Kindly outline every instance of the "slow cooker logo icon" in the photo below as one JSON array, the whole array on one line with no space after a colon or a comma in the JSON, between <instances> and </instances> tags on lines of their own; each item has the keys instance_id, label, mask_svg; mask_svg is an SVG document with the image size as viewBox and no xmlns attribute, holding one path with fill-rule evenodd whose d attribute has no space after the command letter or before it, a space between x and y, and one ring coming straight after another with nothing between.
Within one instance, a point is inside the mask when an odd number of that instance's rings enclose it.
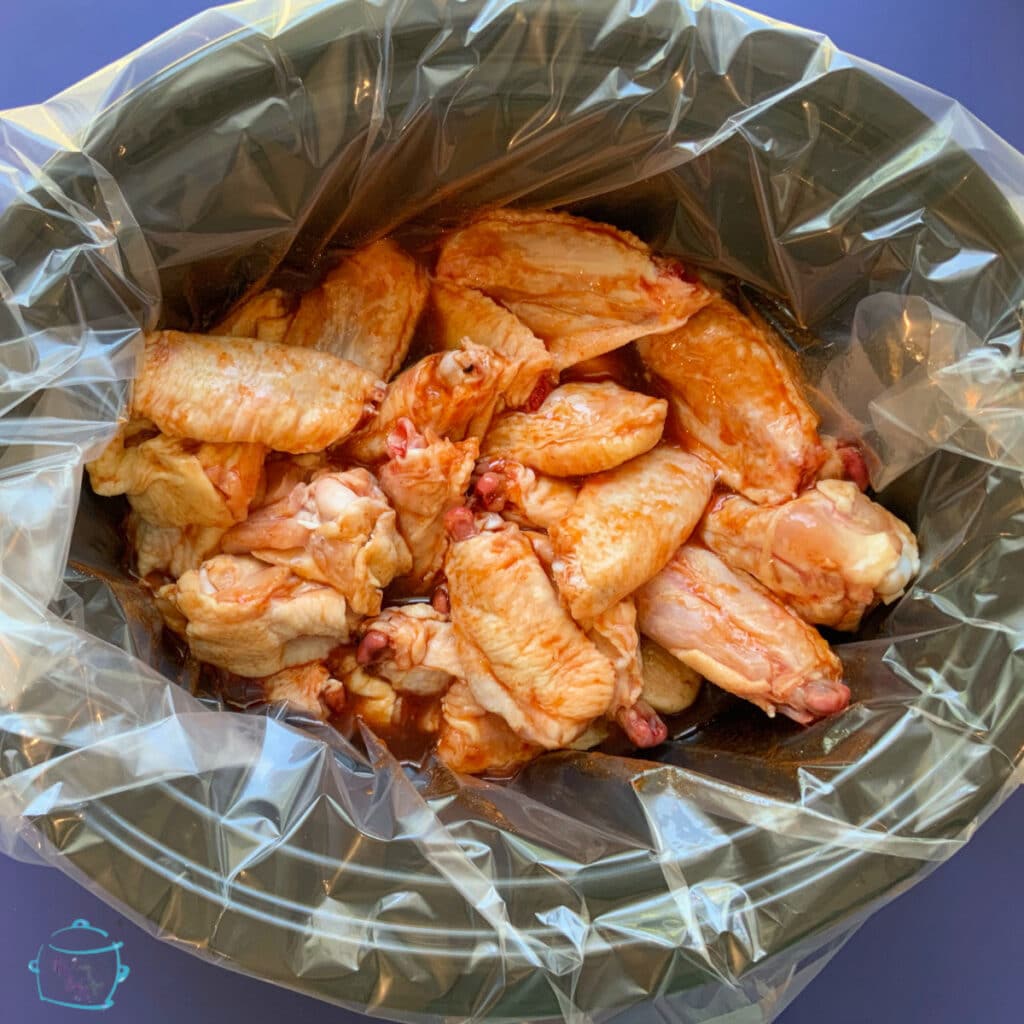
<instances>
[{"instance_id":1,"label":"slow cooker logo icon","mask_svg":"<svg viewBox=\"0 0 1024 1024\"><path fill-rule=\"evenodd\" d=\"M129 975L129 967L121 963L120 954L123 942L111 940L107 932L93 926L85 919L76 919L71 925L56 931L40 947L36 958L27 966L36 977L39 999L45 1002L76 1009L103 1010L113 1006L113 992Z\"/></svg>"}]
</instances>

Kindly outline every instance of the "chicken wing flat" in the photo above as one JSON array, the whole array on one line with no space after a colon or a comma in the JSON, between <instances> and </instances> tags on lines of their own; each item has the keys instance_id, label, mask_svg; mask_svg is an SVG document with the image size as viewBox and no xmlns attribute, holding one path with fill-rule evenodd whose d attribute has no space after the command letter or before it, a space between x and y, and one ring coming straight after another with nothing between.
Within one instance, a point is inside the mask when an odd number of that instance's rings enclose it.
<instances>
[{"instance_id":1,"label":"chicken wing flat","mask_svg":"<svg viewBox=\"0 0 1024 1024\"><path fill-rule=\"evenodd\" d=\"M226 528L245 517L250 502L259 488L266 448L258 444L226 444L206 443L154 434L147 423L133 422L123 427L100 456L87 466L93 490L103 496L125 494L137 513L153 525L172 527L202 526Z\"/></svg>"},{"instance_id":2,"label":"chicken wing flat","mask_svg":"<svg viewBox=\"0 0 1024 1024\"><path fill-rule=\"evenodd\" d=\"M345 708L345 691L342 682L334 678L324 662L312 662L293 666L260 680L265 701L272 703L279 702L290 704L311 717L326 720L330 715L340 713Z\"/></svg>"},{"instance_id":3,"label":"chicken wing flat","mask_svg":"<svg viewBox=\"0 0 1024 1024\"><path fill-rule=\"evenodd\" d=\"M387 680L397 691L423 697L440 695L454 678L462 675L450 618L438 612L427 603L385 609L381 614L364 622L360 628L362 639L357 650L357 661L375 674Z\"/></svg>"},{"instance_id":4,"label":"chicken wing flat","mask_svg":"<svg viewBox=\"0 0 1024 1024\"><path fill-rule=\"evenodd\" d=\"M387 439L401 419L408 419L420 433L429 429L437 435L459 442L470 436L479 437L486 431L499 401L500 388L507 363L498 352L467 342L461 350L438 353L425 357L393 380L375 417L346 444L345 449L357 461L374 464L388 457Z\"/></svg>"},{"instance_id":5,"label":"chicken wing flat","mask_svg":"<svg viewBox=\"0 0 1024 1024\"><path fill-rule=\"evenodd\" d=\"M576 500L578 488L567 480L539 474L513 459L493 458L479 460L473 491L475 500L487 511L497 512L510 521L527 528L547 530L566 516Z\"/></svg>"},{"instance_id":6,"label":"chicken wing flat","mask_svg":"<svg viewBox=\"0 0 1024 1024\"><path fill-rule=\"evenodd\" d=\"M252 554L264 562L284 566L301 578L332 585L346 597L352 609L362 614L376 614L381 608L382 588L411 567L412 557L397 528L396 514L369 471L358 467L344 472L324 472L315 476L310 484L298 484L283 498L254 512L248 519L229 530L220 541L223 551L229 554Z\"/></svg>"},{"instance_id":7,"label":"chicken wing flat","mask_svg":"<svg viewBox=\"0 0 1024 1024\"><path fill-rule=\"evenodd\" d=\"M480 292L445 280L435 280L431 286L429 310L425 320L426 332L435 347L441 349L458 349L465 340L496 350L508 361L509 372L501 389L506 405L513 408L528 406L557 380L552 358L542 341L512 313Z\"/></svg>"},{"instance_id":8,"label":"chicken wing flat","mask_svg":"<svg viewBox=\"0 0 1024 1024\"><path fill-rule=\"evenodd\" d=\"M666 567L635 595L641 631L713 683L761 707L771 717L778 711L803 724L843 710L849 702L849 689L841 682L842 664L814 628L806 624L749 575L728 566L717 555L695 544L684 544Z\"/></svg>"},{"instance_id":9,"label":"chicken wing flat","mask_svg":"<svg viewBox=\"0 0 1024 1024\"><path fill-rule=\"evenodd\" d=\"M245 301L224 318L211 327L206 333L214 336L250 338L270 342L280 342L284 340L298 304L298 299L284 290L275 288L261 291Z\"/></svg>"},{"instance_id":10,"label":"chicken wing flat","mask_svg":"<svg viewBox=\"0 0 1024 1024\"><path fill-rule=\"evenodd\" d=\"M439 437L429 427L425 434L417 431L411 420L401 418L388 438L387 447L391 458L379 469L380 486L396 510L398 527L411 552L412 565L398 585L400 592L418 595L427 594L441 570L449 541L443 519L450 509L463 503L478 452L480 443L473 437L456 443Z\"/></svg>"},{"instance_id":11,"label":"chicken wing flat","mask_svg":"<svg viewBox=\"0 0 1024 1024\"><path fill-rule=\"evenodd\" d=\"M280 566L271 566L252 557L221 554L182 575L176 583L166 585L157 592L158 603L169 626L184 635L195 658L247 678L271 676L285 668L322 659L337 645L348 641L354 621L343 596L332 587L307 581Z\"/></svg>"},{"instance_id":12,"label":"chicken wing flat","mask_svg":"<svg viewBox=\"0 0 1024 1024\"><path fill-rule=\"evenodd\" d=\"M758 504L774 504L791 499L814 478L826 455L817 432L818 418L808 404L777 340L760 328L724 299L718 298L676 331L638 341L637 349L648 370L664 385L670 401L670 422L686 445L716 468L724 482Z\"/></svg>"},{"instance_id":13,"label":"chicken wing flat","mask_svg":"<svg viewBox=\"0 0 1024 1024\"><path fill-rule=\"evenodd\" d=\"M513 524L503 524L500 529L476 532L472 521L449 514L454 538L445 563L453 626L464 675L479 705L502 717L521 738L549 749L565 746L581 734L590 720L608 711L615 689L614 669L567 613L526 536Z\"/></svg>"},{"instance_id":14,"label":"chicken wing flat","mask_svg":"<svg viewBox=\"0 0 1024 1024\"><path fill-rule=\"evenodd\" d=\"M567 383L553 390L535 412L507 412L497 417L485 437L480 451L483 457L513 459L543 473L558 477L579 476L606 471L654 447L661 438L667 411L666 402L607 383Z\"/></svg>"},{"instance_id":15,"label":"chicken wing flat","mask_svg":"<svg viewBox=\"0 0 1024 1024\"><path fill-rule=\"evenodd\" d=\"M133 511L128 518L127 530L130 549L134 552L135 566L139 576L144 578L153 572L176 578L191 569L196 569L206 560L218 551L225 529L220 527L193 526L175 527L158 526L150 523Z\"/></svg>"},{"instance_id":16,"label":"chicken wing flat","mask_svg":"<svg viewBox=\"0 0 1024 1024\"><path fill-rule=\"evenodd\" d=\"M540 754L544 748L521 739L499 715L488 712L475 700L471 688L465 681L459 680L452 684L442 699L442 717L436 752L438 758L454 771L470 774L510 774Z\"/></svg>"},{"instance_id":17,"label":"chicken wing flat","mask_svg":"<svg viewBox=\"0 0 1024 1024\"><path fill-rule=\"evenodd\" d=\"M437 264L437 275L481 291L506 306L546 344L558 370L623 345L636 338L677 328L710 300L711 294L676 262L655 257L641 240L626 232L568 214L539 211L492 210L478 216L446 239Z\"/></svg>"},{"instance_id":18,"label":"chicken wing flat","mask_svg":"<svg viewBox=\"0 0 1024 1024\"><path fill-rule=\"evenodd\" d=\"M549 530L556 556L554 571L559 590L577 621L593 618L615 605L661 570L699 522L713 491L714 473L702 460L676 447L662 444L613 470L587 478L567 515Z\"/></svg>"},{"instance_id":19,"label":"chicken wing flat","mask_svg":"<svg viewBox=\"0 0 1024 1024\"><path fill-rule=\"evenodd\" d=\"M698 673L684 664L648 637L642 635L640 646L643 679L642 698L656 713L670 715L680 713L692 705L698 696L703 681Z\"/></svg>"},{"instance_id":20,"label":"chicken wing flat","mask_svg":"<svg viewBox=\"0 0 1024 1024\"><path fill-rule=\"evenodd\" d=\"M418 321L425 305L429 288L426 272L391 239L383 239L355 251L329 272L319 286L304 294L284 339L287 343L317 349L347 360L366 370L375 378L388 380L398 371L406 357Z\"/></svg>"},{"instance_id":21,"label":"chicken wing flat","mask_svg":"<svg viewBox=\"0 0 1024 1024\"><path fill-rule=\"evenodd\" d=\"M134 416L150 420L165 434L213 442L248 442L291 453L317 452L344 439L371 413L380 395L380 383L375 376L347 361L326 353L271 342L192 335L164 330L147 336L141 371L135 383L133 399Z\"/></svg>"},{"instance_id":22,"label":"chicken wing flat","mask_svg":"<svg viewBox=\"0 0 1024 1024\"><path fill-rule=\"evenodd\" d=\"M856 630L864 613L880 601L888 604L900 597L919 566L917 543L908 526L864 495L854 483L827 479L788 503L762 508L737 495L721 495L710 507L701 525L701 539L730 565L751 574L807 621L843 630Z\"/></svg>"}]
</instances>

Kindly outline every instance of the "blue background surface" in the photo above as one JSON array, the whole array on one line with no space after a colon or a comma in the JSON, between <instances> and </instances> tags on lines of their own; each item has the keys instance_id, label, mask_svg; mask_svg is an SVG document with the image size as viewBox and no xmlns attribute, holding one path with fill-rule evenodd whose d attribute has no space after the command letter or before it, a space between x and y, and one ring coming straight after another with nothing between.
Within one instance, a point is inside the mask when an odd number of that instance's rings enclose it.
<instances>
[{"instance_id":1,"label":"blue background surface","mask_svg":"<svg viewBox=\"0 0 1024 1024\"><path fill-rule=\"evenodd\" d=\"M1024 844L1024 794L1018 793L985 825L962 853L868 922L780 1019L783 1024L969 1024L1009 1024L1024 1020L1024 987L1018 970L1024 958L1020 852ZM356 1024L364 1018L203 963L150 937L60 873L0 857L0 984L6 1021L68 1022L80 1019L76 1010L40 1003L28 964L51 932L83 917L125 943L121 955L132 973L114 995L115 1005L98 1018L103 1021L178 1024L185 1016L196 1024L240 1020L256 1024L299 1018L306 1024ZM1024 150L1024 57L1024 0L857 0L752 0L760 12L829 34L837 46L953 95L1017 147ZM197 0L93 0L0 0L0 109L39 102L209 5Z\"/></svg>"}]
</instances>

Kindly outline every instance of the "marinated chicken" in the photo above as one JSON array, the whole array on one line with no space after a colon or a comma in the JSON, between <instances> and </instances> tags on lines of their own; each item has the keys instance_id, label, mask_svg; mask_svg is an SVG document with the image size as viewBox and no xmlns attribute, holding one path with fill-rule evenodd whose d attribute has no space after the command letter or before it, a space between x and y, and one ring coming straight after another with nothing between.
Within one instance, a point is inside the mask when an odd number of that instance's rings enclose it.
<instances>
[{"instance_id":1,"label":"marinated chicken","mask_svg":"<svg viewBox=\"0 0 1024 1024\"><path fill-rule=\"evenodd\" d=\"M365 621L362 626L362 638L357 650L357 662L388 681L397 691L424 697L440 695L453 679L462 674L450 618L426 603L388 608L380 615Z\"/></svg>"},{"instance_id":2,"label":"marinated chicken","mask_svg":"<svg viewBox=\"0 0 1024 1024\"><path fill-rule=\"evenodd\" d=\"M900 597L920 566L916 541L908 527L885 509L867 498L852 481L824 480L792 501L773 507L760 507L737 495L722 495L709 507L701 526L701 540L729 564L754 576L806 621L844 630L856 630L865 612L881 601L888 604Z\"/></svg>"},{"instance_id":3,"label":"marinated chicken","mask_svg":"<svg viewBox=\"0 0 1024 1024\"><path fill-rule=\"evenodd\" d=\"M351 253L327 274L320 285L303 295L283 340L289 344L318 349L351 362L379 379L388 380L399 370L407 355L418 321L426 303L429 287L426 272L392 240L384 239Z\"/></svg>"},{"instance_id":4,"label":"marinated chicken","mask_svg":"<svg viewBox=\"0 0 1024 1024\"><path fill-rule=\"evenodd\" d=\"M412 555L398 531L395 512L367 469L358 468L342 472L321 472L308 484L296 484L284 497L253 512L246 521L233 527L221 539L222 550L229 554L252 554L263 562L287 567L301 578L330 585L346 598L352 610L361 614L376 614L381 608L383 588L412 566Z\"/></svg>"},{"instance_id":5,"label":"marinated chicken","mask_svg":"<svg viewBox=\"0 0 1024 1024\"><path fill-rule=\"evenodd\" d=\"M207 559L219 550L221 539L226 531L221 527L195 526L158 526L149 522L133 511L128 518L127 530L130 549L134 554L136 570L140 578L155 573L177 578L191 569L196 569Z\"/></svg>"},{"instance_id":6,"label":"marinated chicken","mask_svg":"<svg viewBox=\"0 0 1024 1024\"><path fill-rule=\"evenodd\" d=\"M409 419L399 419L387 441L387 449L390 459L380 469L380 486L396 511L398 527L411 553L411 568L403 575L397 589L407 594L422 595L428 593L442 568L448 541L443 519L449 510L463 502L478 453L480 443L474 438L456 443L440 437L430 428L421 434Z\"/></svg>"},{"instance_id":7,"label":"marinated chicken","mask_svg":"<svg viewBox=\"0 0 1024 1024\"><path fill-rule=\"evenodd\" d=\"M333 714L339 714L345 707L345 691L343 683L334 678L324 662L311 662L284 669L260 681L265 701L272 703L279 702L288 704L312 717L325 720Z\"/></svg>"},{"instance_id":8,"label":"marinated chicken","mask_svg":"<svg viewBox=\"0 0 1024 1024\"><path fill-rule=\"evenodd\" d=\"M661 570L697 525L712 493L714 473L702 460L674 447L663 444L611 471L588 477L567 515L549 529L556 557L554 571L560 592L576 620L592 618L618 603Z\"/></svg>"},{"instance_id":9,"label":"marinated chicken","mask_svg":"<svg viewBox=\"0 0 1024 1024\"><path fill-rule=\"evenodd\" d=\"M318 452L343 440L372 413L382 393L378 378L351 363L328 354L287 345L246 339L207 337L164 330L147 336L141 370L134 387L133 416L149 420L166 435L221 443L240 442L261 444L279 451L294 453Z\"/></svg>"},{"instance_id":10,"label":"marinated chicken","mask_svg":"<svg viewBox=\"0 0 1024 1024\"><path fill-rule=\"evenodd\" d=\"M244 518L260 483L266 450L261 444L217 444L170 437L155 432L149 423L135 421L124 426L98 458L87 466L93 491L106 496L124 494L138 515L155 526L176 527L228 527Z\"/></svg>"},{"instance_id":11,"label":"marinated chicken","mask_svg":"<svg viewBox=\"0 0 1024 1024\"><path fill-rule=\"evenodd\" d=\"M298 303L298 298L281 289L274 288L261 291L238 306L227 316L212 326L207 333L211 335L250 338L270 342L284 342Z\"/></svg>"},{"instance_id":12,"label":"marinated chicken","mask_svg":"<svg viewBox=\"0 0 1024 1024\"><path fill-rule=\"evenodd\" d=\"M462 349L429 355L399 375L388 386L383 402L373 419L346 444L346 451L354 460L371 464L387 458L387 440L400 420L408 419L419 432L429 430L452 441L461 441L468 437L481 437L487 429L500 398L499 389L507 364L500 353L466 341Z\"/></svg>"},{"instance_id":13,"label":"marinated chicken","mask_svg":"<svg viewBox=\"0 0 1024 1024\"><path fill-rule=\"evenodd\" d=\"M465 340L496 350L507 360L509 371L502 390L507 405L513 408L535 408L557 379L552 358L542 341L513 314L480 292L438 279L432 285L427 323L433 345L441 349L459 349Z\"/></svg>"},{"instance_id":14,"label":"marinated chicken","mask_svg":"<svg viewBox=\"0 0 1024 1024\"><path fill-rule=\"evenodd\" d=\"M602 383L571 383L560 386L550 393L535 412L507 412L498 417L485 435L481 450L482 456L510 458L541 472L558 477L582 476L611 469L651 449L661 438L667 411L664 401L606 382Z\"/></svg>"},{"instance_id":15,"label":"marinated chicken","mask_svg":"<svg viewBox=\"0 0 1024 1024\"><path fill-rule=\"evenodd\" d=\"M513 459L494 458L480 460L473 489L474 499L487 511L500 512L503 517L523 527L547 530L563 519L569 512L577 498L578 488L569 481L539 474Z\"/></svg>"},{"instance_id":16,"label":"marinated chicken","mask_svg":"<svg viewBox=\"0 0 1024 1024\"><path fill-rule=\"evenodd\" d=\"M254 678L269 676L291 666L322 659L338 644L347 642L357 619L349 609L345 597L332 587L302 579L285 567L269 565L253 557L220 554L183 574L176 582L162 587L156 594L169 626L185 636L194 657L240 676Z\"/></svg>"},{"instance_id":17,"label":"marinated chicken","mask_svg":"<svg viewBox=\"0 0 1024 1024\"><path fill-rule=\"evenodd\" d=\"M817 431L819 419L807 402L779 342L724 299L717 298L676 331L639 340L636 347L644 364L663 388L670 404L670 421L680 440L717 470L722 482L758 504L774 504L794 498L802 487L812 483L826 455Z\"/></svg>"},{"instance_id":18,"label":"marinated chicken","mask_svg":"<svg viewBox=\"0 0 1024 1024\"><path fill-rule=\"evenodd\" d=\"M442 719L436 752L438 757L453 770L469 774L508 775L542 753L543 747L527 742L514 732L502 717L487 711L477 702L468 683L459 679L450 686L442 700Z\"/></svg>"},{"instance_id":19,"label":"marinated chicken","mask_svg":"<svg viewBox=\"0 0 1024 1024\"><path fill-rule=\"evenodd\" d=\"M478 704L503 718L522 739L549 749L564 747L583 732L590 720L608 712L615 690L614 668L567 613L528 539L515 525L506 523L495 529L478 530L470 513L463 516L448 515L454 538L446 560L446 571L456 643L465 678Z\"/></svg>"},{"instance_id":20,"label":"marinated chicken","mask_svg":"<svg viewBox=\"0 0 1024 1024\"><path fill-rule=\"evenodd\" d=\"M711 300L711 293L676 262L654 256L647 245L629 233L570 214L541 211L492 210L478 216L444 242L437 266L437 275L486 294L501 303L546 344L559 370L646 336L676 329Z\"/></svg>"},{"instance_id":21,"label":"marinated chicken","mask_svg":"<svg viewBox=\"0 0 1024 1024\"><path fill-rule=\"evenodd\" d=\"M842 680L842 664L819 634L746 573L732 569L715 554L695 544L682 545L665 568L635 594L640 630L697 673L724 689L756 704L771 717L778 711L802 724L843 710L851 697Z\"/></svg>"},{"instance_id":22,"label":"marinated chicken","mask_svg":"<svg viewBox=\"0 0 1024 1024\"><path fill-rule=\"evenodd\" d=\"M430 751L453 771L505 776L550 751L659 747L706 682L804 725L843 711L851 700L840 662L814 624L853 631L871 608L898 600L919 568L917 543L909 527L868 497L869 467L857 439L821 436L793 356L768 327L626 232L564 213L498 210L479 214L441 237L433 267L386 238L349 253L304 295L271 287L247 298L203 336L163 330L148 336L127 422L87 471L98 495L126 495L132 567L194 659L248 681L244 688L345 730L354 740L376 733L394 757L428 765Z\"/></svg>"}]
</instances>

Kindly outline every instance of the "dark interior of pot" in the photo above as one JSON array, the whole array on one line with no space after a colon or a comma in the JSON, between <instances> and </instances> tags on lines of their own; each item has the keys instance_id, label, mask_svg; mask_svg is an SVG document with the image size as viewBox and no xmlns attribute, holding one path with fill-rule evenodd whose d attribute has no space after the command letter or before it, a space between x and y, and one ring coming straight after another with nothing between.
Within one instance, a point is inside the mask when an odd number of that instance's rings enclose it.
<instances>
[{"instance_id":1,"label":"dark interior of pot","mask_svg":"<svg viewBox=\"0 0 1024 1024\"><path fill-rule=\"evenodd\" d=\"M940 436L907 438L914 457L878 498L911 524L921 540L922 570L911 592L838 647L855 700L844 714L804 729L734 702L707 698L653 761L584 754L546 755L505 785L404 769L370 739L365 754L326 727L286 718L282 709L222 716L180 694L131 710L109 695L131 685L128 660L90 684L90 705L167 751L168 772L122 786L125 765L112 750L98 755L92 799L32 817L67 869L175 942L270 980L380 1014L529 1019L629 1005L647 995L687 991L687 1006L738 1005L956 847L1008 782L1024 740L1018 645L1024 502L1017 470L980 421L964 416ZM266 280L308 280L327 251L398 229L413 238L484 204L561 205L634 231L652 244L781 301L809 378L820 384L848 354L859 303L878 294L916 295L967 327L989 350L1015 336L1024 289L1024 229L1003 195L951 135L882 83L809 37L709 4L696 13L666 2L635 18L606 5L525 5L497 12L417 4L398 15L342 3L310 15L274 38L242 30L144 82L96 120L79 155L65 154L47 166L47 181L0 222L0 261L34 302L0 333L63 332L115 350L150 317L158 278L162 326L201 328ZM145 598L122 570L120 524L114 505L84 493L71 547L62 614L190 687ZM6 776L75 749L74 689L43 675L21 703L68 722L41 745L9 731L0 744ZM98 375L26 395L15 413L27 418L57 389L68 423L114 422L127 383ZM881 387L897 390L930 355L909 345L898 321L855 344ZM119 223L122 276L99 259L82 210ZM865 441L889 452L902 436L858 418ZM256 760L206 756L233 736ZM907 400L943 391L930 376Z\"/></svg>"}]
</instances>

